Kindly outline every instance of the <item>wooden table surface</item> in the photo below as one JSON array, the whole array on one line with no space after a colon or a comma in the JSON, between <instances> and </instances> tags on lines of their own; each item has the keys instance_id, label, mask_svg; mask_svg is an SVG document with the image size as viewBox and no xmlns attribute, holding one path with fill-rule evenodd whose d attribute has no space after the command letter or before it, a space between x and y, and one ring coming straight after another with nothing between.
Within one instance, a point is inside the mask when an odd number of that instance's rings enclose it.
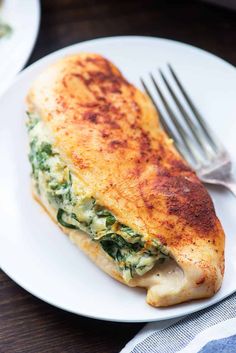
<instances>
[{"instance_id":1,"label":"wooden table surface","mask_svg":"<svg viewBox=\"0 0 236 353\"><path fill-rule=\"evenodd\" d=\"M188 43L210 51L236 65L236 12L232 12L197 1L191 1L125 0L115 1L103 0L99 1L91 0L44 0L42 4L42 16L40 32L35 48L30 59L29 64L54 51L68 45L93 38L116 35L148 35L169 38ZM18 286L2 272L0 272L0 353L48 353L53 352L62 353L66 352L93 353L117 353L134 335L143 325L139 324L123 324L98 321L81 317L62 311L47 304L34 297Z\"/></svg>"}]
</instances>

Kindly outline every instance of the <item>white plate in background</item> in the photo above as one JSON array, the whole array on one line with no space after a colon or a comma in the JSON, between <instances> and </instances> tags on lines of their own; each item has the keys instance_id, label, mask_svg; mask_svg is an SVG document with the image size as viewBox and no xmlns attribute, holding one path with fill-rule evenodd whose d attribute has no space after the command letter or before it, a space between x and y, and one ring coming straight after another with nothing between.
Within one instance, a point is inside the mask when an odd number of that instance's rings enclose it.
<instances>
[{"instance_id":1,"label":"white plate in background","mask_svg":"<svg viewBox=\"0 0 236 353\"><path fill-rule=\"evenodd\" d=\"M108 276L98 268L79 250L66 237L32 198L30 188L30 168L27 158L27 136L24 124L25 118L25 109L24 98L31 83L40 71L50 63L65 55L82 51L95 52L102 54L115 63L129 80L135 84L140 85L139 79L140 75L146 76L150 70L155 71L159 65L165 69L166 61L171 63L191 93L194 100L211 126L220 137L235 159L236 156L236 71L233 66L206 52L188 45L164 39L128 36L94 40L74 45L54 53L40 60L18 75L13 84L0 100L0 163L1 167L0 180L0 215L1 219L0 236L0 266L18 284L34 295L51 304L74 313L98 319L125 322L143 322L166 319L184 315L204 308L222 299L236 290L236 200L228 191L216 188L211 191L218 215L226 232L226 270L222 288L213 298L186 303L172 307L159 309L147 305L145 301L145 290L126 287Z\"/></svg>"},{"instance_id":2,"label":"white plate in background","mask_svg":"<svg viewBox=\"0 0 236 353\"><path fill-rule=\"evenodd\" d=\"M40 9L39 0L2 0L0 8L0 19L5 23L9 24L12 29L12 33L8 36L0 38L0 96L9 85L14 77L24 66L31 53L38 33L40 18Z\"/></svg>"}]
</instances>

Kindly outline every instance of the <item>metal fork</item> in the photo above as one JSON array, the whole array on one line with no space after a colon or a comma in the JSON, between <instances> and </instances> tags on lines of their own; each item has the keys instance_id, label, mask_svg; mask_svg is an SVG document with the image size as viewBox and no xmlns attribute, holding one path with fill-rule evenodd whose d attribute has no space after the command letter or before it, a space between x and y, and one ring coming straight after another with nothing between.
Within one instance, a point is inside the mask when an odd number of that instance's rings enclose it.
<instances>
[{"instance_id":1,"label":"metal fork","mask_svg":"<svg viewBox=\"0 0 236 353\"><path fill-rule=\"evenodd\" d=\"M211 184L222 185L230 190L236 197L236 182L232 174L232 163L229 154L218 138L215 135L186 91L172 67L168 63L168 68L170 76L179 92L183 98L186 104L182 104L180 100L177 96L173 87L170 83L163 71L159 69L159 73L172 100L176 107L178 114L175 113L156 80L153 74L150 74L152 89L149 89L147 84L141 77L141 82L144 89L152 101L158 113L162 127L173 140L178 150L196 172L202 182ZM154 88L160 99L166 111L168 119L164 117L159 108L156 100L151 92ZM185 106L189 108L187 110Z\"/></svg>"}]
</instances>

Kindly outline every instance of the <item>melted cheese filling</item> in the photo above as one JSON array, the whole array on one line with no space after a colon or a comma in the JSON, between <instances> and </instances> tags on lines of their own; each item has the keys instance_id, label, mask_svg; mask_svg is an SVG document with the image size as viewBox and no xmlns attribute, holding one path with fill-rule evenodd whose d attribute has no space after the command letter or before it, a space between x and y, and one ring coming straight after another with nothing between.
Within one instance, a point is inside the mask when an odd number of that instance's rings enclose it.
<instances>
[{"instance_id":1,"label":"melted cheese filling","mask_svg":"<svg viewBox=\"0 0 236 353\"><path fill-rule=\"evenodd\" d=\"M142 276L153 268L156 263L161 263L168 258L168 251L156 240L145 242L144 237L137 233L127 226L120 223L107 209L96 203L96 201L85 189L83 184L76 175L73 174L68 167L62 160L58 152L53 146L53 141L44 123L36 116L36 115L30 114L27 124L30 142L30 149L29 158L32 168L32 178L36 191L42 199L46 199L50 206L54 209L57 214L57 220L62 226L76 230L81 230L87 233L93 240L99 243L108 256L114 260L124 279L127 282L138 276Z\"/></svg>"}]
</instances>

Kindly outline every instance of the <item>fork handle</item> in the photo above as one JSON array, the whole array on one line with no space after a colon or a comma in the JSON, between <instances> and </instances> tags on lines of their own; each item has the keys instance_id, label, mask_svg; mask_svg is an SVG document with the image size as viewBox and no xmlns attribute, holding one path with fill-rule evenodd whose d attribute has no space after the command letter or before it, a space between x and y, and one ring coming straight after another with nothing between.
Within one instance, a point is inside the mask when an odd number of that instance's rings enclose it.
<instances>
[{"instance_id":1,"label":"fork handle","mask_svg":"<svg viewBox=\"0 0 236 353\"><path fill-rule=\"evenodd\" d=\"M231 179L227 181L226 181L224 185L224 186L230 190L232 194L236 197L236 181L232 179Z\"/></svg>"},{"instance_id":2,"label":"fork handle","mask_svg":"<svg viewBox=\"0 0 236 353\"><path fill-rule=\"evenodd\" d=\"M225 187L236 197L236 180L231 176L230 175L227 179L223 180L213 179L209 179L205 181L208 183L217 185L221 185Z\"/></svg>"}]
</instances>

